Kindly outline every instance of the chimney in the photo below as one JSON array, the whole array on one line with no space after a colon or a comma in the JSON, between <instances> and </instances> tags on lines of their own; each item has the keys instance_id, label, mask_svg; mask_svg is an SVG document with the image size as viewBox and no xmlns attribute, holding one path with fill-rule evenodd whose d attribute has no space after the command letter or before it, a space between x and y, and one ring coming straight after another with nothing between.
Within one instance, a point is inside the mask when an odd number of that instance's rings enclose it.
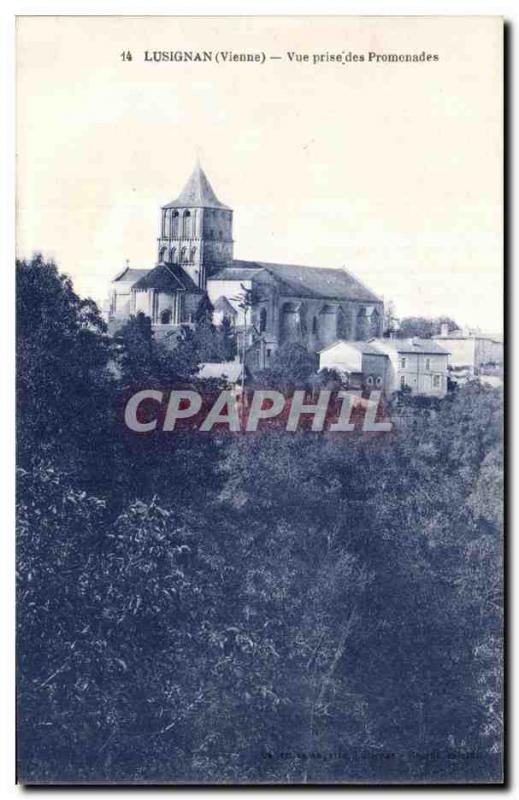
<instances>
[{"instance_id":1,"label":"chimney","mask_svg":"<svg viewBox=\"0 0 519 800\"><path fill-rule=\"evenodd\" d=\"M443 323L441 324L440 333L441 337L448 337L449 331L449 327L448 323Z\"/></svg>"}]
</instances>

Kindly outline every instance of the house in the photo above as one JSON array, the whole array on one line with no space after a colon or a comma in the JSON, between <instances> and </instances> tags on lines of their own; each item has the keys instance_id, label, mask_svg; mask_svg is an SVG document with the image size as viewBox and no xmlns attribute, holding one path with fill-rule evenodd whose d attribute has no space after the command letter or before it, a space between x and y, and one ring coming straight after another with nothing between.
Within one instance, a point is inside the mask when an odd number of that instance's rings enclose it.
<instances>
[{"instance_id":1,"label":"house","mask_svg":"<svg viewBox=\"0 0 519 800\"><path fill-rule=\"evenodd\" d=\"M503 365L503 342L499 337L472 330L457 330L449 331L447 325L442 325L440 334L433 337L434 341L449 350L449 366L454 372L465 367L469 372L471 377L478 375L482 367L489 365Z\"/></svg>"},{"instance_id":2,"label":"house","mask_svg":"<svg viewBox=\"0 0 519 800\"><path fill-rule=\"evenodd\" d=\"M367 388L379 388L389 395L406 387L414 394L435 397L443 397L447 391L447 366L448 352L431 340L414 338L410 339L373 339L368 342L354 342L339 340L321 350L319 354L319 367L333 369L345 374L350 383Z\"/></svg>"},{"instance_id":3,"label":"house","mask_svg":"<svg viewBox=\"0 0 519 800\"><path fill-rule=\"evenodd\" d=\"M372 388L387 391L387 386L389 362L387 355L379 350L371 344L366 342L355 342L339 340L319 351L319 369L334 369L344 376L345 380L350 387Z\"/></svg>"},{"instance_id":4,"label":"house","mask_svg":"<svg viewBox=\"0 0 519 800\"><path fill-rule=\"evenodd\" d=\"M213 321L215 325L221 325L226 318L230 324L235 327L237 322L238 312L225 296L219 296L212 305L213 309Z\"/></svg>"},{"instance_id":5,"label":"house","mask_svg":"<svg viewBox=\"0 0 519 800\"><path fill-rule=\"evenodd\" d=\"M431 339L424 339L415 337L408 339L389 339L383 338L370 340L370 344L388 356L388 370L386 374L386 389L387 395L402 389L410 389L412 394L443 398L447 392L448 359L449 355L448 351Z\"/></svg>"}]
</instances>

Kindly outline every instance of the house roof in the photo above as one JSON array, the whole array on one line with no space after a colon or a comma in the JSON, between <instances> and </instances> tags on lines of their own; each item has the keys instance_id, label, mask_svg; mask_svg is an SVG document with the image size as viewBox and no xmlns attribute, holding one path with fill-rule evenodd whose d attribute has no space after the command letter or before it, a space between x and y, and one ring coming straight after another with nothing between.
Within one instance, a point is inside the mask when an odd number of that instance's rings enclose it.
<instances>
[{"instance_id":1,"label":"house roof","mask_svg":"<svg viewBox=\"0 0 519 800\"><path fill-rule=\"evenodd\" d=\"M205 379L221 379L225 377L231 382L237 382L241 377L243 369L243 364L234 361L230 362L208 362L199 364L198 377Z\"/></svg>"},{"instance_id":2,"label":"house roof","mask_svg":"<svg viewBox=\"0 0 519 800\"><path fill-rule=\"evenodd\" d=\"M371 339L369 343L379 348L392 350L398 353L409 354L430 354L449 355L448 350L438 344L433 340L414 337L407 339Z\"/></svg>"},{"instance_id":3,"label":"house roof","mask_svg":"<svg viewBox=\"0 0 519 800\"><path fill-rule=\"evenodd\" d=\"M223 312L225 314L230 314L236 317L237 313L236 310L225 296L221 295L216 300L213 304L213 307L215 311Z\"/></svg>"},{"instance_id":4,"label":"house roof","mask_svg":"<svg viewBox=\"0 0 519 800\"><path fill-rule=\"evenodd\" d=\"M121 281L130 281L134 282L138 280L150 271L146 269L139 269L131 268L127 266L119 273L113 278L112 282Z\"/></svg>"},{"instance_id":5,"label":"house roof","mask_svg":"<svg viewBox=\"0 0 519 800\"><path fill-rule=\"evenodd\" d=\"M377 349L374 345L364 341L351 341L339 339L318 351L320 353L325 352L339 345L344 344L358 351L363 354L385 357L387 357L387 354Z\"/></svg>"},{"instance_id":6,"label":"house roof","mask_svg":"<svg viewBox=\"0 0 519 800\"><path fill-rule=\"evenodd\" d=\"M230 210L229 207L219 201L214 192L205 173L198 163L179 196L174 200L162 207L165 208L182 208L197 207L214 208Z\"/></svg>"},{"instance_id":7,"label":"house roof","mask_svg":"<svg viewBox=\"0 0 519 800\"><path fill-rule=\"evenodd\" d=\"M149 270L133 285L132 289L143 290L152 288L161 290L167 292L182 290L192 292L200 293L200 291L186 271L178 264L160 264L153 269Z\"/></svg>"},{"instance_id":8,"label":"house roof","mask_svg":"<svg viewBox=\"0 0 519 800\"><path fill-rule=\"evenodd\" d=\"M245 280L253 277L262 271L266 271L283 284L283 293L290 296L305 297L318 297L324 299L342 299L357 300L365 302L381 302L380 298L344 269L335 269L298 265L253 261L234 260L231 267L227 267L211 276L210 280Z\"/></svg>"}]
</instances>

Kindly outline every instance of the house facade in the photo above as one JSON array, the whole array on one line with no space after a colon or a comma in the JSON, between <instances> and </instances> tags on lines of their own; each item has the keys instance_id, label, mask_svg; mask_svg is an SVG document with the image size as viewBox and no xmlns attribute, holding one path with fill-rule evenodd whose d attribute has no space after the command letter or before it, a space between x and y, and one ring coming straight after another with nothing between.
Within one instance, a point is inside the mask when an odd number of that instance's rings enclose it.
<instances>
[{"instance_id":1,"label":"house facade","mask_svg":"<svg viewBox=\"0 0 519 800\"><path fill-rule=\"evenodd\" d=\"M387 355L389 363L387 377L386 390L388 394L404 389L410 390L412 394L439 398L444 397L447 392L448 362L449 352L432 340L414 337L409 339L378 339L371 342L376 348Z\"/></svg>"},{"instance_id":2,"label":"house facade","mask_svg":"<svg viewBox=\"0 0 519 800\"><path fill-rule=\"evenodd\" d=\"M442 326L442 330L440 335L433 337L434 341L449 350L449 367L454 370L466 369L470 376L477 375L482 367L490 365L502 365L504 360L503 347L503 341L494 336L488 335L478 331L462 330L449 331L447 326Z\"/></svg>"},{"instance_id":3,"label":"house facade","mask_svg":"<svg viewBox=\"0 0 519 800\"><path fill-rule=\"evenodd\" d=\"M340 373L349 385L369 389L378 389L382 391L387 391L389 361L386 354L382 352L368 342L351 342L340 340L320 350L319 356L319 369L332 369Z\"/></svg>"},{"instance_id":4,"label":"house facade","mask_svg":"<svg viewBox=\"0 0 519 800\"><path fill-rule=\"evenodd\" d=\"M338 339L362 341L382 334L384 309L382 300L346 270L234 259L234 246L232 229L233 211L217 198L202 168L198 164L180 195L161 209L159 236L157 242L157 264L151 269L143 270L127 267L112 280L106 315L110 323L117 325L133 314L142 312L149 316L155 329L163 332L196 322L197 316L209 303L216 325L225 318L243 334L256 366L267 367L278 346L285 342L298 342L314 353ZM247 295L252 303L243 303Z\"/></svg>"},{"instance_id":5,"label":"house facade","mask_svg":"<svg viewBox=\"0 0 519 800\"><path fill-rule=\"evenodd\" d=\"M393 339L379 338L364 342L354 342L338 341L320 351L320 369L327 368L334 369L354 378L356 384L369 389L381 388L387 396L402 389L408 389L415 395L441 398L447 393L448 359L448 352L432 340L414 338L410 339Z\"/></svg>"}]
</instances>

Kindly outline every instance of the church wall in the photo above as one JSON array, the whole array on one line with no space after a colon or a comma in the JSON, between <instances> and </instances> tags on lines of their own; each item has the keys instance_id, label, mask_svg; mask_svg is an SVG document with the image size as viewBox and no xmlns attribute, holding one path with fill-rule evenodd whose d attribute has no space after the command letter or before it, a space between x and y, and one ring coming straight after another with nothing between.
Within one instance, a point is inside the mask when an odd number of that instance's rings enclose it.
<instances>
[{"instance_id":1,"label":"church wall","mask_svg":"<svg viewBox=\"0 0 519 800\"><path fill-rule=\"evenodd\" d=\"M201 234L202 238L212 241L221 241L228 242L232 241L232 211L224 209L202 208L201 229Z\"/></svg>"},{"instance_id":2,"label":"church wall","mask_svg":"<svg viewBox=\"0 0 519 800\"><path fill-rule=\"evenodd\" d=\"M317 310L317 337L321 343L325 346L337 340L338 336L338 319L339 307L335 305L325 304L319 309L314 308L314 314Z\"/></svg>"},{"instance_id":3,"label":"church wall","mask_svg":"<svg viewBox=\"0 0 519 800\"><path fill-rule=\"evenodd\" d=\"M130 308L131 294L129 291L125 293L119 292L113 293L112 302L111 314L117 317L124 317L130 315Z\"/></svg>"},{"instance_id":4,"label":"church wall","mask_svg":"<svg viewBox=\"0 0 519 800\"><path fill-rule=\"evenodd\" d=\"M158 292L156 300L156 320L153 321L157 324L162 324L162 314L165 312L171 312L170 320L168 324L175 324L175 295L162 292Z\"/></svg>"},{"instance_id":5,"label":"church wall","mask_svg":"<svg viewBox=\"0 0 519 800\"><path fill-rule=\"evenodd\" d=\"M206 208L202 210L202 236L203 240L202 255L206 278L223 266L230 264L233 257L232 218L232 211L228 210Z\"/></svg>"},{"instance_id":6,"label":"church wall","mask_svg":"<svg viewBox=\"0 0 519 800\"><path fill-rule=\"evenodd\" d=\"M357 301L338 301L308 298L297 298L286 296L280 296L278 306L279 319L278 330L278 337L281 344L288 334L293 341L294 319L288 327L283 322L283 307L289 309L294 306L298 307L299 323L299 341L307 347L311 352L315 352L339 339L351 340L366 339L382 335L383 315L383 307L382 303L368 305ZM358 327L359 314L364 319L362 311L377 308L378 317L365 315L365 325Z\"/></svg>"},{"instance_id":7,"label":"church wall","mask_svg":"<svg viewBox=\"0 0 519 800\"><path fill-rule=\"evenodd\" d=\"M254 292L257 300L257 304L252 310L252 320L257 330L260 331L262 326L262 315L264 311L265 328L263 332L264 338L271 342L277 342L279 331L280 305L280 297L277 284L270 274L265 272L257 276L253 282Z\"/></svg>"},{"instance_id":8,"label":"church wall","mask_svg":"<svg viewBox=\"0 0 519 800\"><path fill-rule=\"evenodd\" d=\"M135 300L135 304L134 313L137 314L141 312L149 316L149 304L148 293L145 289L141 291L136 291L133 293Z\"/></svg>"},{"instance_id":9,"label":"church wall","mask_svg":"<svg viewBox=\"0 0 519 800\"><path fill-rule=\"evenodd\" d=\"M110 299L110 315L123 318L127 316L131 313L130 306L132 281L114 281L112 284L112 291Z\"/></svg>"}]
</instances>

